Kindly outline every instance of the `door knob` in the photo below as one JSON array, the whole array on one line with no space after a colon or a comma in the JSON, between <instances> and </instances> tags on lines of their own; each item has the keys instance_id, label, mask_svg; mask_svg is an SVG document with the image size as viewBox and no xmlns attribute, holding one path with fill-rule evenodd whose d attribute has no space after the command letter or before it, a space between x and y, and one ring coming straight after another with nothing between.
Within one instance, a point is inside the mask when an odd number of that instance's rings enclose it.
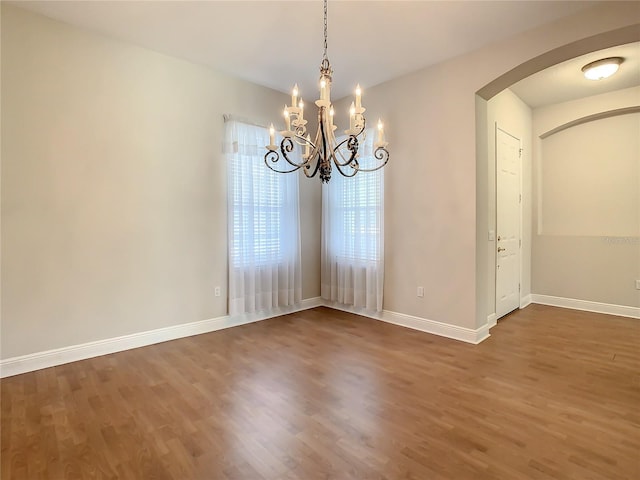
<instances>
[{"instance_id":1,"label":"door knob","mask_svg":"<svg viewBox=\"0 0 640 480\"><path fill-rule=\"evenodd\" d=\"M497 251L500 252L507 250L505 249L507 248L498 247Z\"/></svg>"}]
</instances>

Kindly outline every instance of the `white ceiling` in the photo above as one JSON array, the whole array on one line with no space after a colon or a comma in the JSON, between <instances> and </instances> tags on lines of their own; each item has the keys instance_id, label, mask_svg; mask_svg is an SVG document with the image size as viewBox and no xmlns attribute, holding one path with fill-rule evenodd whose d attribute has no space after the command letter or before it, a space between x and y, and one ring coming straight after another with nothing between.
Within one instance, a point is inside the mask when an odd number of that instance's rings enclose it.
<instances>
[{"instance_id":1,"label":"white ceiling","mask_svg":"<svg viewBox=\"0 0 640 480\"><path fill-rule=\"evenodd\" d=\"M237 1L20 1L11 3L62 21L161 52L210 66L219 71L285 92L296 82L300 85L302 95L307 98L317 95L318 68L322 53L322 1ZM334 71L333 98L340 98L352 92L358 82L365 88L473 50L600 3L595 1L351 1L330 0L329 5L329 55Z\"/></svg>"},{"instance_id":2,"label":"white ceiling","mask_svg":"<svg viewBox=\"0 0 640 480\"><path fill-rule=\"evenodd\" d=\"M640 85L640 42L606 49L575 58L549 68L524 79L510 87L523 101L533 108L576 99ZM625 59L617 73L607 79L597 81L587 80L581 70L584 65L596 60L617 56Z\"/></svg>"}]
</instances>

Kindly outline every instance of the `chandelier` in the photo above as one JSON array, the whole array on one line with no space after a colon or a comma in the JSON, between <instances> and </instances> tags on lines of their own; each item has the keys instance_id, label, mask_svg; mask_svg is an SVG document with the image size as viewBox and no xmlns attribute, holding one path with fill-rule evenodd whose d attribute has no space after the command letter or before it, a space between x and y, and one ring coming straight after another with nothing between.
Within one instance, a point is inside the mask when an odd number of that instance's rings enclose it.
<instances>
[{"instance_id":1,"label":"chandelier","mask_svg":"<svg viewBox=\"0 0 640 480\"><path fill-rule=\"evenodd\" d=\"M361 102L361 89L358 84L355 93L355 102L351 103L349 129L344 131L346 137L338 142L334 133L337 128L334 124L334 109L331 103L330 92L333 72L327 56L327 0L324 0L324 52L320 66L320 97L315 103L318 108L318 127L314 140L307 134L303 100L298 100L299 94L297 83L294 87L291 96L291 105L284 108L285 130L281 132L282 140L279 146L275 144L275 130L272 123L269 130L270 144L266 147L268 151L265 155L265 164L272 170L279 173L292 173L302 168L305 175L310 179L319 173L321 181L325 183L331 179L332 164L344 177L353 177L359 172L372 172L384 167L389 159L382 121L378 120L377 138L372 152L377 164L370 168L360 167L358 150L365 137L366 121L364 115L365 110ZM303 154L299 163L289 156L296 150Z\"/></svg>"}]
</instances>

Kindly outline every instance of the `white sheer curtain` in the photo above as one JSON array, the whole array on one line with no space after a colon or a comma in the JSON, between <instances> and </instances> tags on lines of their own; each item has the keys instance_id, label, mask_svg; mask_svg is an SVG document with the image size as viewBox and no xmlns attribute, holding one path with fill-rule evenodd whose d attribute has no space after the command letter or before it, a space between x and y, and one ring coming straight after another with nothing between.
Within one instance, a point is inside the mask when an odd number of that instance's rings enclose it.
<instances>
[{"instance_id":1,"label":"white sheer curtain","mask_svg":"<svg viewBox=\"0 0 640 480\"><path fill-rule=\"evenodd\" d=\"M298 174L279 174L268 169L264 162L265 147L269 142L268 129L235 121L226 121L225 126L225 151L227 160L228 180L229 309L229 314L233 315L271 309L280 306L292 305L301 301L301 264L298 179Z\"/></svg>"},{"instance_id":2,"label":"white sheer curtain","mask_svg":"<svg viewBox=\"0 0 640 480\"><path fill-rule=\"evenodd\" d=\"M324 299L348 305L365 308L374 311L381 311L383 302L384 262L384 169L373 172L361 172L351 178L347 178L336 172L334 167L330 182L322 186L322 243L321 266L321 294ZM366 138L359 150L359 162L363 168L371 168L375 163L373 155L374 132L368 129Z\"/></svg>"}]
</instances>

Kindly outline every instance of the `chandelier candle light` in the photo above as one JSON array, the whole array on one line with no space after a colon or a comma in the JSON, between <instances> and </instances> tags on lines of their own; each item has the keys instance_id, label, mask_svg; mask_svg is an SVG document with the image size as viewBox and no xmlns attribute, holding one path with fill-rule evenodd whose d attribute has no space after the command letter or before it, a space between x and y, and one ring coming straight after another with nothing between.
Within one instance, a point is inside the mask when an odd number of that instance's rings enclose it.
<instances>
[{"instance_id":1,"label":"chandelier candle light","mask_svg":"<svg viewBox=\"0 0 640 480\"><path fill-rule=\"evenodd\" d=\"M320 68L320 98L315 103L318 108L318 128L313 142L307 132L303 101L299 98L299 92L297 84L293 87L290 106L284 106L285 131L280 132L283 138L279 146L275 144L275 130L272 123L269 130L270 138L264 163L272 170L279 173L292 173L302 168L307 177L312 178L319 172L321 181L325 183L331 179L332 163L342 176L352 177L359 172L368 172L375 171L385 166L389 159L382 121L378 120L377 138L373 148L373 154L377 164L370 168L360 167L358 149L365 136L366 121L364 115L365 109L362 105L362 92L359 84L355 89L355 102L351 102L349 129L344 131L346 138L338 143L334 133L337 128L334 124L334 109L332 105L330 92L333 71L327 56L327 0L324 0L324 52ZM303 153L301 162L294 161L289 156L297 146ZM285 161L284 169L277 168L282 157Z\"/></svg>"}]
</instances>

